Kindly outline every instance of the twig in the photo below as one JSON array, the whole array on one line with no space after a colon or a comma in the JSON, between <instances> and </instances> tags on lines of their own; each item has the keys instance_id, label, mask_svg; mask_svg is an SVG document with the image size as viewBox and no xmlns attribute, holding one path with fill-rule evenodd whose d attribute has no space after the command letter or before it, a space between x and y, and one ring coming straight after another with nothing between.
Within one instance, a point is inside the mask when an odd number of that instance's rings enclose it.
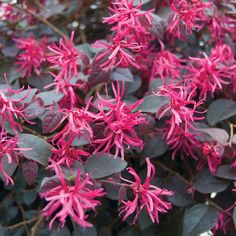
<instances>
[{"instance_id":1,"label":"twig","mask_svg":"<svg viewBox=\"0 0 236 236\"><path fill-rule=\"evenodd\" d=\"M6 227L11 230L12 229L14 229L26 224L29 224L37 220L38 218L39 217L35 217L35 218L28 220L23 221L13 225L7 226Z\"/></svg>"},{"instance_id":2,"label":"twig","mask_svg":"<svg viewBox=\"0 0 236 236\"><path fill-rule=\"evenodd\" d=\"M162 169L170 173L175 176L181 180L186 183L186 184L191 186L192 184L192 182L186 179L178 173L166 166L157 160L154 160L154 162L158 164Z\"/></svg>"},{"instance_id":3,"label":"twig","mask_svg":"<svg viewBox=\"0 0 236 236\"><path fill-rule=\"evenodd\" d=\"M42 215L38 218L38 219L34 225L31 229L31 236L36 236L36 234L40 224L43 222L44 218Z\"/></svg>"},{"instance_id":4,"label":"twig","mask_svg":"<svg viewBox=\"0 0 236 236\"><path fill-rule=\"evenodd\" d=\"M15 7L14 8L20 11L27 13L29 15L30 15L43 23L53 30L53 31L62 37L63 37L67 36L60 30L51 23L46 19L25 8L25 9L15 4L11 6Z\"/></svg>"},{"instance_id":5,"label":"twig","mask_svg":"<svg viewBox=\"0 0 236 236\"><path fill-rule=\"evenodd\" d=\"M166 166L157 160L153 161L156 162L160 167L161 168L166 171L172 174L188 185L192 186L192 182L186 179L178 173ZM222 208L216 203L209 198L208 196L204 195L205 197L205 199L209 204L213 206L220 211L230 216L231 216L231 214Z\"/></svg>"},{"instance_id":6,"label":"twig","mask_svg":"<svg viewBox=\"0 0 236 236\"><path fill-rule=\"evenodd\" d=\"M17 204L21 212L23 221L27 220L26 219L25 216L25 212L23 207L18 203ZM26 223L25 225L24 223L24 227L28 236L30 236L30 234L29 230Z\"/></svg>"}]
</instances>

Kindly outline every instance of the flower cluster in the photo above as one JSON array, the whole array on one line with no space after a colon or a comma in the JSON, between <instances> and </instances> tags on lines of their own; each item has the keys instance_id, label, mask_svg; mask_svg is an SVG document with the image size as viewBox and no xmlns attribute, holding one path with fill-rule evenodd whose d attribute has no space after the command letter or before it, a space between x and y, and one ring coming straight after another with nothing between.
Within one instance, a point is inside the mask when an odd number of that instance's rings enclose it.
<instances>
[{"instance_id":1,"label":"flower cluster","mask_svg":"<svg viewBox=\"0 0 236 236\"><path fill-rule=\"evenodd\" d=\"M170 18L168 23L168 27L167 31L172 35L178 38L183 39L184 37L184 33L187 34L191 34L193 30L200 30L203 26L203 24L208 18L206 14L206 10L210 8L211 4L212 3L204 3L200 0L195 1L179 0L181 1L175 0L173 0L170 6L173 13Z\"/></svg>"},{"instance_id":2,"label":"flower cluster","mask_svg":"<svg viewBox=\"0 0 236 236\"><path fill-rule=\"evenodd\" d=\"M128 105L121 100L124 94L124 83L122 84L122 88L120 88L120 85L117 81L117 87L116 89L114 83L112 83L112 88L115 98L113 99L105 99L98 94L98 99L96 107L99 111L97 115L98 119L96 121L95 125L100 129L102 128L103 132L99 135L102 136L94 139L93 143L98 145L94 152L95 153L102 150L102 154L106 152L110 153L113 147L115 147L115 158L120 154L123 160L125 148L138 147L142 149L143 145L142 140L138 137L134 127L140 124L145 123L145 119L141 117L140 112L131 113L140 103L142 103L142 100L136 102L132 104ZM110 109L106 112L105 107Z\"/></svg>"},{"instance_id":3,"label":"flower cluster","mask_svg":"<svg viewBox=\"0 0 236 236\"><path fill-rule=\"evenodd\" d=\"M149 158L146 158L147 166L147 173L145 182L142 184L140 178L133 168L129 167L128 172L134 177L135 181L131 181L127 179L122 178L125 182L129 184L129 186L132 190L134 195L134 199L126 201L122 199L122 205L119 209L120 215L123 215L123 220L127 219L130 215L134 214L133 224L137 221L139 215L142 209L146 210L153 223L159 223L159 213L165 213L171 209L171 204L163 199L167 196L173 195L173 192L169 191L165 189L158 188L158 187L150 183L154 177L155 173L155 166L151 163Z\"/></svg>"},{"instance_id":4,"label":"flower cluster","mask_svg":"<svg viewBox=\"0 0 236 236\"><path fill-rule=\"evenodd\" d=\"M2 190L3 208L19 206L21 211L34 214L43 203L26 197L37 189L45 205L41 212L49 221L49 230L54 230L55 224L70 231L93 226L89 217L98 210L99 223L94 224L102 235L109 223L113 233L119 235L118 229L130 222L139 224L136 234L149 234L149 222L141 222L145 213L153 224L150 228L164 236L172 234L166 226L173 225L172 217L182 216L183 235L191 231L194 235L210 229L215 236L221 231L226 234L233 232L233 209L235 205L235 189L232 184L235 179L236 155L235 121L236 107L236 37L235 0L220 1L186 0L154 0L150 1L132 0L86 1L73 5L71 1L32 1L19 0L0 4L0 46L1 70L9 74L8 81L1 80L0 89L0 177L7 185L17 183L17 198L5 201L5 194L13 190ZM101 26L97 21L102 12L108 10L100 23L110 28L110 33L99 39L94 29ZM11 226L7 212L3 229L13 229L20 224ZM198 216L203 212L205 223L203 229ZM172 210L171 214L164 214L164 228L160 215ZM28 226L21 229L24 235L29 234ZM24 214L17 214L16 219L24 218ZM23 178L27 184L18 184ZM114 204L116 199L118 203L118 211ZM103 202L106 207L97 208ZM190 221L195 225L193 233ZM103 223L104 216L110 220ZM113 221L119 215L120 221ZM26 224L33 224L34 218ZM60 22L60 29L55 27ZM156 166L160 168L157 173Z\"/></svg>"},{"instance_id":5,"label":"flower cluster","mask_svg":"<svg viewBox=\"0 0 236 236\"><path fill-rule=\"evenodd\" d=\"M53 215L54 215L50 222L49 226L50 230L54 221L58 218L62 227L63 227L66 221L67 216L69 216L77 223L83 227L90 227L93 225L87 221L87 211L91 210L95 211L96 206L101 203L95 198L104 196L104 192L102 188L95 188L94 184L89 175L82 177L79 169L77 175L75 179L73 184L68 182L65 178L60 168L53 162L53 168L56 174L57 179L61 182L53 188L41 192L40 196L49 202L43 210L43 214L48 218Z\"/></svg>"},{"instance_id":6,"label":"flower cluster","mask_svg":"<svg viewBox=\"0 0 236 236\"><path fill-rule=\"evenodd\" d=\"M40 75L40 74L42 66L42 63L46 61L46 50L48 41L46 38L40 39L42 40L37 40L32 36L28 38L20 37L22 38L16 38L15 40L17 44L17 48L21 50L17 58L17 60L16 64L20 66L17 70L22 71L22 77L31 76L33 72L36 76Z\"/></svg>"}]
</instances>

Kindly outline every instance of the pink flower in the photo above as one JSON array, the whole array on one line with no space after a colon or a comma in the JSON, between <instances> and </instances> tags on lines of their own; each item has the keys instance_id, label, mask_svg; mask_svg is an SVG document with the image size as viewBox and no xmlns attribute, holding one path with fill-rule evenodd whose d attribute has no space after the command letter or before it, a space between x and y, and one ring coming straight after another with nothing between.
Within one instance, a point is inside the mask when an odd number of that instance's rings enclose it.
<instances>
[{"instance_id":1,"label":"pink flower","mask_svg":"<svg viewBox=\"0 0 236 236\"><path fill-rule=\"evenodd\" d=\"M27 38L23 38L23 37L16 39L15 40L17 44L17 48L21 49L21 51L17 57L17 62L15 63L21 66L17 69L20 71L24 71L22 75L23 77L32 75L32 73L35 73L35 75L39 75L41 70L42 64L46 59L46 49L48 41L47 39L35 40L32 35L31 37Z\"/></svg>"},{"instance_id":2,"label":"pink flower","mask_svg":"<svg viewBox=\"0 0 236 236\"><path fill-rule=\"evenodd\" d=\"M23 86L21 89L14 90L9 88L10 87L5 87L7 88L0 89L0 125L2 128L2 132L5 128L6 122L9 122L11 127L15 132L20 131L22 131L22 128L19 122L17 122L17 119L21 118L25 120L27 120L27 119L24 113L25 109L23 102L26 97L27 97L30 90L30 88L29 87L27 93L23 96L21 98L17 99L12 98L12 96L16 94L20 94L23 90Z\"/></svg>"},{"instance_id":3,"label":"pink flower","mask_svg":"<svg viewBox=\"0 0 236 236\"><path fill-rule=\"evenodd\" d=\"M164 137L169 147L172 151L172 159L175 159L177 152L180 152L181 156L181 158L184 158L184 154L188 156L190 156L195 159L199 159L198 158L195 153L195 150L200 149L201 146L199 141L196 136L199 134L197 133L192 131L191 132L189 127L187 126L181 127L183 126L175 126L173 133L169 136L168 137L169 131L168 123L171 123L169 122L171 121L167 122L167 126L163 130Z\"/></svg>"},{"instance_id":4,"label":"pink flower","mask_svg":"<svg viewBox=\"0 0 236 236\"><path fill-rule=\"evenodd\" d=\"M152 69L152 73L151 78L154 79L158 76L160 76L163 81L165 82L165 79L170 78L174 80L180 78L180 71L182 66L181 63L181 59L178 58L177 55L174 54L169 51L164 49L164 45L160 40L161 47L161 51L156 54L156 58L154 59Z\"/></svg>"},{"instance_id":5,"label":"pink flower","mask_svg":"<svg viewBox=\"0 0 236 236\"><path fill-rule=\"evenodd\" d=\"M40 193L41 198L44 198L48 203L43 210L43 215L48 218L53 216L49 224L49 228L52 229L52 225L55 220L59 219L61 227L63 227L65 223L68 216L70 216L72 220L78 224L83 227L90 227L93 225L87 221L88 215L88 211L91 210L95 211L96 206L101 203L94 198L105 196L102 188L95 188L95 185L89 175L82 177L79 169L73 184L66 180L60 168L56 164L52 162L55 172L60 184L50 189Z\"/></svg>"},{"instance_id":6,"label":"pink flower","mask_svg":"<svg viewBox=\"0 0 236 236\"><path fill-rule=\"evenodd\" d=\"M224 37L224 36L228 34L233 36L235 32L236 22L236 20L230 17L223 14L221 13L223 12L218 11L216 7L214 7L213 11L213 15L211 19L211 21L208 27L208 30L209 28L211 34L211 38L213 38L218 42L222 42L222 40Z\"/></svg>"},{"instance_id":7,"label":"pink flower","mask_svg":"<svg viewBox=\"0 0 236 236\"><path fill-rule=\"evenodd\" d=\"M145 209L149 215L153 223L159 223L159 218L158 213L166 213L171 207L171 203L164 200L165 196L169 196L173 195L173 192L163 189L157 187L149 183L153 178L155 174L155 166L151 163L149 158L146 158L147 166L147 173L145 181L143 185L140 178L133 168L127 168L128 172L133 176L135 180L131 181L126 179L121 178L131 186L129 186L132 190L134 195L134 199L126 201L122 200L123 205L119 209L119 216L123 215L122 221L127 219L131 215L135 213L133 223L135 223L142 209Z\"/></svg>"},{"instance_id":8,"label":"pink flower","mask_svg":"<svg viewBox=\"0 0 236 236\"><path fill-rule=\"evenodd\" d=\"M111 12L110 16L104 18L103 22L106 23L114 25L112 28L113 31L119 31L125 29L133 30L140 33L149 34L146 30L144 23L146 20L150 26L153 24L153 18L151 14L154 10L155 9L151 9L146 11L142 11L141 8L143 4L142 5L141 0L139 4L135 5L134 4L134 0L113 0L111 3L112 7L108 7Z\"/></svg>"},{"instance_id":9,"label":"pink flower","mask_svg":"<svg viewBox=\"0 0 236 236\"><path fill-rule=\"evenodd\" d=\"M194 30L199 30L202 28L203 24L208 18L206 15L205 10L209 8L211 5L211 3L204 3L200 0L190 2L186 0L172 0L171 6L170 6L172 10L174 13L172 17L170 19L168 24L167 31L173 35L178 38L183 39L183 37L182 33L184 32L187 34L191 34L193 29Z\"/></svg>"},{"instance_id":10,"label":"pink flower","mask_svg":"<svg viewBox=\"0 0 236 236\"><path fill-rule=\"evenodd\" d=\"M8 164L12 163L13 161L17 163L18 161L17 154L16 156L16 151L22 150L17 147L17 144L18 140L17 136L13 137L8 136L7 132L0 132L0 171L3 175L5 178L5 184L8 185L9 183L9 182L13 185L14 183L12 179L7 173L3 164L2 161L3 158L7 158Z\"/></svg>"},{"instance_id":11,"label":"pink flower","mask_svg":"<svg viewBox=\"0 0 236 236\"><path fill-rule=\"evenodd\" d=\"M165 116L170 116L170 122L169 120L170 127L169 131L167 135L167 139L169 139L173 133L174 130L176 126L180 126L182 123L184 127L192 128L194 129L192 123L196 122L196 121L204 119L204 117L200 117L195 115L196 114L201 114L204 112L200 112L196 109L204 102L201 100L197 102L192 99L192 98L194 94L194 90L190 92L188 88L183 86L175 85L166 85L168 86L164 86L160 87L158 92L153 94L160 96L164 96L169 99L170 103L164 106L164 108L156 114L156 118L160 119Z\"/></svg>"},{"instance_id":12,"label":"pink flower","mask_svg":"<svg viewBox=\"0 0 236 236\"><path fill-rule=\"evenodd\" d=\"M93 121L97 119L97 116L88 110L91 102L92 96L87 102L86 106L81 108L66 109L62 109L62 112L65 114L57 127L65 121L66 121L66 123L63 128L59 133L54 136L53 141L54 143L57 139L57 145L61 145L64 146L66 142L69 146L77 136L79 140L82 136L89 141L93 138L93 131L90 125Z\"/></svg>"},{"instance_id":13,"label":"pink flower","mask_svg":"<svg viewBox=\"0 0 236 236\"><path fill-rule=\"evenodd\" d=\"M73 76L78 77L78 71L80 66L79 61L80 58L85 66L89 64L89 60L87 56L81 51L79 51L74 47L73 42L74 36L74 32L72 32L71 35L70 39L64 37L64 39L61 38L59 41L59 45L53 44L52 44L47 48L51 51L50 52L47 58L51 65L51 68L55 68L59 69L59 73L55 76L55 81L65 80L65 81L69 82L72 78Z\"/></svg>"},{"instance_id":14,"label":"pink flower","mask_svg":"<svg viewBox=\"0 0 236 236\"><path fill-rule=\"evenodd\" d=\"M51 149L53 155L52 159L58 164L56 165L65 165L70 168L72 165L74 160L75 161L83 162L82 157L86 157L90 156L90 153L87 152L78 148L71 146L64 142L59 145L58 145L57 149L55 148Z\"/></svg>"},{"instance_id":15,"label":"pink flower","mask_svg":"<svg viewBox=\"0 0 236 236\"><path fill-rule=\"evenodd\" d=\"M93 44L93 47L98 48L102 48L95 58L95 61L100 64L100 68L106 72L118 66L121 67L129 67L130 65L134 67L139 68L140 67L135 60L135 58L132 52L140 52L143 46L142 46L137 43L130 43L125 40L121 40L121 35L116 35L118 36L114 37L111 44L102 41L98 41Z\"/></svg>"},{"instance_id":16,"label":"pink flower","mask_svg":"<svg viewBox=\"0 0 236 236\"><path fill-rule=\"evenodd\" d=\"M113 99L105 99L98 94L98 99L96 107L99 111L95 125L101 133L101 137L93 139L93 144L98 145L94 153L102 150L102 154L106 152L110 153L113 147L115 148L115 159L120 153L123 160L125 148L136 147L142 148L143 146L142 140L139 138L134 128L136 125L145 123L145 119L141 117L141 112L132 112L142 101L142 99L132 104L128 105L121 100L124 94L124 82L121 89L118 81L116 88L113 82L111 82L112 88L115 98Z\"/></svg>"},{"instance_id":17,"label":"pink flower","mask_svg":"<svg viewBox=\"0 0 236 236\"><path fill-rule=\"evenodd\" d=\"M223 146L217 143L212 143L206 142L203 144L202 151L204 156L207 160L209 169L213 175L214 174L215 174L218 167L221 164L222 160L222 156L224 152L224 150Z\"/></svg>"},{"instance_id":18,"label":"pink flower","mask_svg":"<svg viewBox=\"0 0 236 236\"><path fill-rule=\"evenodd\" d=\"M232 51L229 46L223 45L218 45L214 48L213 48L209 57L204 53L202 53L202 58L189 57L190 61L189 67L187 68L188 72L185 77L186 81L189 83L193 90L198 89L200 93L199 98L206 99L208 92L213 96L216 90L222 90L224 84L229 84L228 81L235 77L236 69L236 65L234 60Z\"/></svg>"}]
</instances>

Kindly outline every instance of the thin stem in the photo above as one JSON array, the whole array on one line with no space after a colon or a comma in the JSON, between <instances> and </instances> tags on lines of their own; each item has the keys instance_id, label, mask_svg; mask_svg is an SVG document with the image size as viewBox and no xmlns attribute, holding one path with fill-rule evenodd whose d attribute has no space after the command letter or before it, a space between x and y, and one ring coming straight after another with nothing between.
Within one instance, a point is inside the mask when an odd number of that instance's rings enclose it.
<instances>
[{"instance_id":1,"label":"thin stem","mask_svg":"<svg viewBox=\"0 0 236 236\"><path fill-rule=\"evenodd\" d=\"M192 182L186 179L178 173L166 166L157 160L152 161L156 163L162 168L162 169L170 173L175 176L181 180L186 183L186 184L191 186L192 184Z\"/></svg>"},{"instance_id":2,"label":"thin stem","mask_svg":"<svg viewBox=\"0 0 236 236\"><path fill-rule=\"evenodd\" d=\"M23 221L13 225L7 226L5 226L9 229L14 229L26 224L29 224L37 220L39 217L35 217L35 218L28 220Z\"/></svg>"},{"instance_id":3,"label":"thin stem","mask_svg":"<svg viewBox=\"0 0 236 236\"><path fill-rule=\"evenodd\" d=\"M37 219L37 220L33 227L31 229L31 236L36 236L36 234L40 224L43 222L44 218L42 215Z\"/></svg>"},{"instance_id":4,"label":"thin stem","mask_svg":"<svg viewBox=\"0 0 236 236\"><path fill-rule=\"evenodd\" d=\"M153 161L156 162L160 167L161 168L166 171L172 174L182 181L188 185L192 186L192 182L186 179L178 173L166 166L157 160ZM211 205L213 206L220 211L230 216L231 216L231 214L222 208L216 203L209 198L208 196L204 195L205 196L205 200Z\"/></svg>"},{"instance_id":5,"label":"thin stem","mask_svg":"<svg viewBox=\"0 0 236 236\"><path fill-rule=\"evenodd\" d=\"M42 17L27 9L23 8L22 8L19 6L15 4L11 6L15 7L14 8L20 11L24 12L29 15L30 15L43 23L53 30L53 31L62 37L63 37L67 36L60 30L46 19Z\"/></svg>"},{"instance_id":6,"label":"thin stem","mask_svg":"<svg viewBox=\"0 0 236 236\"><path fill-rule=\"evenodd\" d=\"M124 183L120 183L107 180L99 180L100 182L113 185L122 186L130 187L130 185Z\"/></svg>"}]
</instances>

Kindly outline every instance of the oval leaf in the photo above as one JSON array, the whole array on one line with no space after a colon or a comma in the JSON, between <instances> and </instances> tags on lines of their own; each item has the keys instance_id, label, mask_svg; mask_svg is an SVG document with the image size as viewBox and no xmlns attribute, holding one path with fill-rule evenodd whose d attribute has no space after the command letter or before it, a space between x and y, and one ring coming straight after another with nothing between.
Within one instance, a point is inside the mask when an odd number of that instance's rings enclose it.
<instances>
[{"instance_id":1,"label":"oval leaf","mask_svg":"<svg viewBox=\"0 0 236 236\"><path fill-rule=\"evenodd\" d=\"M53 105L55 102L59 102L64 96L64 94L59 92L58 94L57 92L53 90L54 91L46 91L38 94L37 96L41 98L43 101L45 106Z\"/></svg>"},{"instance_id":2,"label":"oval leaf","mask_svg":"<svg viewBox=\"0 0 236 236\"><path fill-rule=\"evenodd\" d=\"M13 161L10 163L8 163L8 159L6 155L5 155L0 159L2 160L0 160L3 167L3 168L8 176L12 176L17 167L17 164ZM0 179L1 179L5 182L6 180L3 174L0 171Z\"/></svg>"},{"instance_id":3,"label":"oval leaf","mask_svg":"<svg viewBox=\"0 0 236 236\"><path fill-rule=\"evenodd\" d=\"M27 184L31 186L35 181L38 174L38 166L36 162L34 161L27 161L23 163L22 167L23 175L27 183Z\"/></svg>"},{"instance_id":4,"label":"oval leaf","mask_svg":"<svg viewBox=\"0 0 236 236\"><path fill-rule=\"evenodd\" d=\"M37 162L43 165L47 166L48 162L48 157L49 159L52 155L51 150L50 151L51 146L44 140L34 135L28 134L21 134L20 136L19 134L18 146L21 148L25 148L30 149L31 147L31 150L22 150L22 152L27 159L36 161Z\"/></svg>"},{"instance_id":5,"label":"oval leaf","mask_svg":"<svg viewBox=\"0 0 236 236\"><path fill-rule=\"evenodd\" d=\"M219 122L227 119L236 114L236 103L230 100L224 99L219 99L217 100L212 102L209 107L207 113L207 117L206 115L207 120L210 125L214 125Z\"/></svg>"},{"instance_id":6,"label":"oval leaf","mask_svg":"<svg viewBox=\"0 0 236 236\"><path fill-rule=\"evenodd\" d=\"M205 128L203 129L198 129L198 130L207 134L213 139L218 142L222 144L223 145L227 144L227 142L229 138L229 136L227 132L223 129L217 128Z\"/></svg>"},{"instance_id":7,"label":"oval leaf","mask_svg":"<svg viewBox=\"0 0 236 236\"><path fill-rule=\"evenodd\" d=\"M117 67L119 68L115 68L111 73L111 80L120 81L131 82L135 81L134 80L133 76L128 68L123 68Z\"/></svg>"},{"instance_id":8,"label":"oval leaf","mask_svg":"<svg viewBox=\"0 0 236 236\"><path fill-rule=\"evenodd\" d=\"M56 110L49 110L43 119L42 122L42 130L44 134L47 133L53 132L56 128L58 128L61 123L63 117L63 113Z\"/></svg>"},{"instance_id":9,"label":"oval leaf","mask_svg":"<svg viewBox=\"0 0 236 236\"><path fill-rule=\"evenodd\" d=\"M151 95L149 95L144 97L144 99L143 103L137 108L143 112L149 112L154 113L158 112L161 108L169 103L168 99L166 97Z\"/></svg>"},{"instance_id":10,"label":"oval leaf","mask_svg":"<svg viewBox=\"0 0 236 236\"><path fill-rule=\"evenodd\" d=\"M231 167L231 165L221 165L223 166L219 166L216 173L216 176L222 178L232 180L236 180L236 168Z\"/></svg>"},{"instance_id":11,"label":"oval leaf","mask_svg":"<svg viewBox=\"0 0 236 236\"><path fill-rule=\"evenodd\" d=\"M85 164L86 172L89 172L93 178L97 179L98 178L102 178L122 171L126 168L127 164L128 163L120 158L118 158L114 159L113 157L105 153L106 154L104 154L100 156L95 155L90 158Z\"/></svg>"},{"instance_id":12,"label":"oval leaf","mask_svg":"<svg viewBox=\"0 0 236 236\"><path fill-rule=\"evenodd\" d=\"M207 205L203 204L198 204L185 211L184 217L183 220L183 236L198 236L202 233L208 231L214 227L218 220L218 213L216 209Z\"/></svg>"},{"instance_id":13,"label":"oval leaf","mask_svg":"<svg viewBox=\"0 0 236 236\"><path fill-rule=\"evenodd\" d=\"M228 186L230 184L225 181L214 177L208 169L203 169L197 173L196 178L194 185L199 192L204 193L211 193L215 192L218 193L224 191Z\"/></svg>"}]
</instances>

